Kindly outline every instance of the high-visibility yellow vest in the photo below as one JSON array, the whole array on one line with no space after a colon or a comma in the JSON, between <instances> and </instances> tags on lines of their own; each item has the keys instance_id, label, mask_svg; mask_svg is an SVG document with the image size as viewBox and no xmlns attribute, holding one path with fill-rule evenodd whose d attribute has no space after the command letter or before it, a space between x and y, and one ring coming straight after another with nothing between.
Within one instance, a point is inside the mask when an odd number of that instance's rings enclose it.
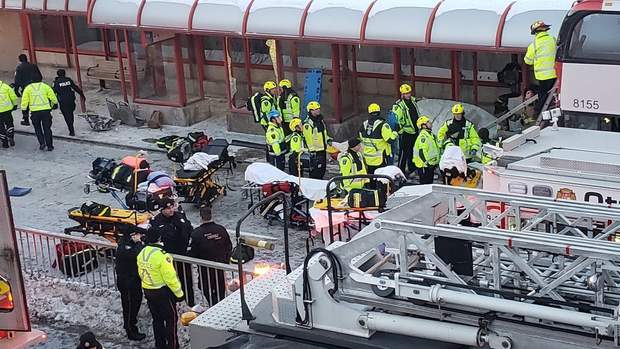
<instances>
[{"instance_id":1,"label":"high-visibility yellow vest","mask_svg":"<svg viewBox=\"0 0 620 349\"><path fill-rule=\"evenodd\" d=\"M322 132L319 132L317 127L311 117L308 117L304 123L303 128L303 134L309 151L311 152L326 151L327 147L327 141L331 139L328 134L326 124Z\"/></svg>"},{"instance_id":2,"label":"high-visibility yellow vest","mask_svg":"<svg viewBox=\"0 0 620 349\"><path fill-rule=\"evenodd\" d=\"M41 82L29 84L23 91L21 105L22 110L28 109L32 112L47 110L51 110L53 105L58 104L58 101L52 88L46 84Z\"/></svg>"},{"instance_id":3,"label":"high-visibility yellow vest","mask_svg":"<svg viewBox=\"0 0 620 349\"><path fill-rule=\"evenodd\" d=\"M295 117L300 117L301 106L301 102L299 96L295 93L290 93L286 96L286 100L284 102L284 108L279 108L282 116L283 120L288 123ZM278 108L280 105L279 100L283 97L278 95Z\"/></svg>"},{"instance_id":4,"label":"high-visibility yellow vest","mask_svg":"<svg viewBox=\"0 0 620 349\"><path fill-rule=\"evenodd\" d=\"M413 159L415 166L419 168L423 168L436 165L439 163L440 157L439 147L436 140L435 136L430 132L426 129L421 129L419 134L416 139L414 147L414 155Z\"/></svg>"},{"instance_id":5,"label":"high-visibility yellow vest","mask_svg":"<svg viewBox=\"0 0 620 349\"><path fill-rule=\"evenodd\" d=\"M172 256L163 251L161 247L149 245L146 245L137 256L137 261L138 273L141 280L142 289L159 289L166 286L171 290L176 297L181 298L184 294L177 274L174 268Z\"/></svg>"},{"instance_id":6,"label":"high-visibility yellow vest","mask_svg":"<svg viewBox=\"0 0 620 349\"><path fill-rule=\"evenodd\" d=\"M372 125L369 125L370 120L365 120L360 131L360 138L363 145L363 157L366 165L373 166L381 166L383 163L384 153L387 157L391 155L391 145L387 142L397 138L398 134L390 128L390 126L383 119L375 119Z\"/></svg>"},{"instance_id":7,"label":"high-visibility yellow vest","mask_svg":"<svg viewBox=\"0 0 620 349\"><path fill-rule=\"evenodd\" d=\"M359 161L356 161L353 154L352 155L353 150L349 150L349 152L339 154L338 160L340 172L342 176L349 176L354 175L367 174L366 166L365 165L361 154L355 154L358 158ZM342 181L342 188L348 192L352 189L359 189L363 188L368 179L346 179Z\"/></svg>"},{"instance_id":8,"label":"high-visibility yellow vest","mask_svg":"<svg viewBox=\"0 0 620 349\"><path fill-rule=\"evenodd\" d=\"M470 159L477 155L478 152L481 147L481 142L473 124L468 121L465 122L464 131L464 137L458 139L458 144L453 144L453 142L447 135L448 128L455 119L447 120L438 131L437 138L438 145L443 149L449 144L457 145L461 148L466 159Z\"/></svg>"},{"instance_id":9,"label":"high-visibility yellow vest","mask_svg":"<svg viewBox=\"0 0 620 349\"><path fill-rule=\"evenodd\" d=\"M268 116L270 112L277 109L277 102L275 97L266 92L260 97L260 124L266 127L269 123L269 118Z\"/></svg>"},{"instance_id":10,"label":"high-visibility yellow vest","mask_svg":"<svg viewBox=\"0 0 620 349\"><path fill-rule=\"evenodd\" d=\"M11 110L17 105L17 97L13 89L7 84L1 81L0 82L0 114Z\"/></svg>"},{"instance_id":11,"label":"high-visibility yellow vest","mask_svg":"<svg viewBox=\"0 0 620 349\"><path fill-rule=\"evenodd\" d=\"M268 125L266 132L266 142L268 146L270 154L277 156L287 152L285 135L282 127L277 124L270 122Z\"/></svg>"},{"instance_id":12,"label":"high-visibility yellow vest","mask_svg":"<svg viewBox=\"0 0 620 349\"><path fill-rule=\"evenodd\" d=\"M303 138L302 136L299 132L295 131L293 133L288 136L289 147L292 153L298 153L302 152L303 148Z\"/></svg>"},{"instance_id":13,"label":"high-visibility yellow vest","mask_svg":"<svg viewBox=\"0 0 620 349\"><path fill-rule=\"evenodd\" d=\"M400 127L399 133L403 133L414 134L418 131L414 120L411 119L410 111L406 103L403 99L398 99L393 106L392 111L397 117L397 121ZM412 96L412 100L413 108L417 110L417 104ZM419 116L419 110L418 113Z\"/></svg>"},{"instance_id":14,"label":"high-visibility yellow vest","mask_svg":"<svg viewBox=\"0 0 620 349\"><path fill-rule=\"evenodd\" d=\"M542 81L557 78L557 75L555 71L556 49L556 41L554 37L545 32L537 33L533 42L528 47L524 61L526 64L534 66L535 79Z\"/></svg>"}]
</instances>

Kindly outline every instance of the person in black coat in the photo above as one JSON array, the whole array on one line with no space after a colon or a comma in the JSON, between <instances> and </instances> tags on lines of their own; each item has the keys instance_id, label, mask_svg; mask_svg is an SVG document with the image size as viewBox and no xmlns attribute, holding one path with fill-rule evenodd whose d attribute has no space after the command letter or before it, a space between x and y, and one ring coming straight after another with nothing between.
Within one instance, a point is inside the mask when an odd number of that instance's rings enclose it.
<instances>
[{"instance_id":1,"label":"person in black coat","mask_svg":"<svg viewBox=\"0 0 620 349\"><path fill-rule=\"evenodd\" d=\"M74 112L76 108L75 93L79 94L81 98L85 100L85 96L82 90L76 85L72 79L66 76L66 71L60 68L57 72L57 76L54 81L53 85L53 89L57 96L59 103L61 112L64 118L68 128L70 136L75 136L74 123Z\"/></svg>"},{"instance_id":2,"label":"person in black coat","mask_svg":"<svg viewBox=\"0 0 620 349\"><path fill-rule=\"evenodd\" d=\"M138 274L136 258L144 246L141 240L144 232L141 230L128 229L122 236L118 243L115 255L115 269L116 273L117 287L121 295L121 300L123 315L124 328L129 339L139 341L144 339L146 335L139 332L137 325L137 316L141 306L143 295L141 284L141 280Z\"/></svg>"},{"instance_id":3,"label":"person in black coat","mask_svg":"<svg viewBox=\"0 0 620 349\"><path fill-rule=\"evenodd\" d=\"M42 75L37 65L29 62L27 56L24 54L20 54L18 57L19 63L16 68L15 72L14 85L14 90L18 97L21 97L21 94L26 87L31 83L38 81L42 81L43 79ZM29 114L28 110L22 110L23 119L21 122L22 125L26 126L30 125L29 120Z\"/></svg>"},{"instance_id":4,"label":"person in black coat","mask_svg":"<svg viewBox=\"0 0 620 349\"><path fill-rule=\"evenodd\" d=\"M191 231L193 227L182 210L172 198L163 199L161 212L150 220L150 230L160 235L164 250L168 253L180 255L187 255ZM193 279L191 271L191 265L175 261L175 268L179 277L185 296L186 304L191 307L194 306Z\"/></svg>"},{"instance_id":5,"label":"person in black coat","mask_svg":"<svg viewBox=\"0 0 620 349\"><path fill-rule=\"evenodd\" d=\"M192 257L222 263L228 263L232 250L232 244L228 233L225 227L212 221L212 208L206 206L200 208L200 215L202 220L202 224L191 232L191 242L189 255ZM200 279L199 286L202 290L205 298L209 300L210 306L214 305L224 298L226 294L225 276L223 271L210 268L204 268L200 267Z\"/></svg>"}]
</instances>

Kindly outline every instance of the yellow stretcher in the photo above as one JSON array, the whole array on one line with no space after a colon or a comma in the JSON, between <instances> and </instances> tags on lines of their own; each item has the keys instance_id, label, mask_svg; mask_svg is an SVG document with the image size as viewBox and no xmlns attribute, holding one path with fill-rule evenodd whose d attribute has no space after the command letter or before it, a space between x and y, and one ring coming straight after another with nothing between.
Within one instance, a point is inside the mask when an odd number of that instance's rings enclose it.
<instances>
[{"instance_id":1,"label":"yellow stretcher","mask_svg":"<svg viewBox=\"0 0 620 349\"><path fill-rule=\"evenodd\" d=\"M142 213L132 210L120 209L112 208L103 215L96 215L83 212L80 207L75 207L68 210L68 217L73 220L79 223L79 225L64 229L65 234L69 234L72 232L78 232L85 235L90 234L94 234L102 236L111 241L115 242L126 232L128 227L135 226L148 222L152 216L148 213Z\"/></svg>"}]
</instances>

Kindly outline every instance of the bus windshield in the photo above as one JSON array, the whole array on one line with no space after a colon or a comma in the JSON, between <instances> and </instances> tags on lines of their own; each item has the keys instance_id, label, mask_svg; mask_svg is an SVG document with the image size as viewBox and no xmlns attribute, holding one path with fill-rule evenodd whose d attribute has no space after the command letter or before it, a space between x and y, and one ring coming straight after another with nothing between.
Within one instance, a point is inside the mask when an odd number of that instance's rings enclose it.
<instances>
[{"instance_id":1,"label":"bus windshield","mask_svg":"<svg viewBox=\"0 0 620 349\"><path fill-rule=\"evenodd\" d=\"M567 56L571 61L576 61L586 63L620 63L620 13L592 13L583 17L573 26L570 38Z\"/></svg>"}]
</instances>

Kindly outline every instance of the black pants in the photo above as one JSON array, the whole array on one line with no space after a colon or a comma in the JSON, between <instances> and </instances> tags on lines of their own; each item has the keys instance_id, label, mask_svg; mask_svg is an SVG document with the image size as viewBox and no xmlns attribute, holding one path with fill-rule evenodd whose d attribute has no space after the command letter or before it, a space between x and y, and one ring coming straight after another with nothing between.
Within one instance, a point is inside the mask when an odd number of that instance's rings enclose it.
<instances>
[{"instance_id":1,"label":"black pants","mask_svg":"<svg viewBox=\"0 0 620 349\"><path fill-rule=\"evenodd\" d=\"M277 156L269 153L267 155L267 159L268 163L277 168L283 171L285 171L286 167L286 154L281 154Z\"/></svg>"},{"instance_id":2,"label":"black pants","mask_svg":"<svg viewBox=\"0 0 620 349\"><path fill-rule=\"evenodd\" d=\"M143 294L139 279L135 282L125 281L119 281L117 286L121 296L121 300L123 315L124 328L128 334L138 332L137 323L137 316L141 306Z\"/></svg>"},{"instance_id":3,"label":"black pants","mask_svg":"<svg viewBox=\"0 0 620 349\"><path fill-rule=\"evenodd\" d=\"M184 293L184 297L187 305L191 307L195 305L194 297L193 284L193 279L191 269L191 265L189 264L178 262L174 262L176 271Z\"/></svg>"},{"instance_id":4,"label":"black pants","mask_svg":"<svg viewBox=\"0 0 620 349\"><path fill-rule=\"evenodd\" d=\"M179 349L177 333L177 328L178 316L176 308L176 303L173 294L167 287L155 290L144 290L145 297L152 316L152 322L156 348L159 349Z\"/></svg>"},{"instance_id":5,"label":"black pants","mask_svg":"<svg viewBox=\"0 0 620 349\"><path fill-rule=\"evenodd\" d=\"M428 167L418 169L419 180L419 184L432 184L434 180L434 175L436 167L437 166L426 166Z\"/></svg>"},{"instance_id":6,"label":"black pants","mask_svg":"<svg viewBox=\"0 0 620 349\"><path fill-rule=\"evenodd\" d=\"M416 168L413 162L413 152L416 138L418 134L403 133L400 137L399 143L400 147L399 161L398 165L404 174L413 173L416 169Z\"/></svg>"},{"instance_id":7,"label":"black pants","mask_svg":"<svg viewBox=\"0 0 620 349\"><path fill-rule=\"evenodd\" d=\"M312 153L311 168L309 173L309 177L315 179L323 179L326 171L327 154L326 151L320 151Z\"/></svg>"},{"instance_id":8,"label":"black pants","mask_svg":"<svg viewBox=\"0 0 620 349\"><path fill-rule=\"evenodd\" d=\"M535 107L535 111L538 115L541 112L551 89L554 85L556 81L555 77L554 79L545 80L539 81L538 98L538 99L537 103Z\"/></svg>"},{"instance_id":9,"label":"black pants","mask_svg":"<svg viewBox=\"0 0 620 349\"><path fill-rule=\"evenodd\" d=\"M67 101L65 102L61 102L60 105L60 110L63 116L69 131L72 136L75 133L74 128L74 112L76 108L76 106L75 101Z\"/></svg>"},{"instance_id":10,"label":"black pants","mask_svg":"<svg viewBox=\"0 0 620 349\"><path fill-rule=\"evenodd\" d=\"M31 112L31 117L36 136L40 146L46 146L49 148L53 148L53 137L51 128L52 124L52 118L51 113L49 110L39 111Z\"/></svg>"},{"instance_id":11,"label":"black pants","mask_svg":"<svg viewBox=\"0 0 620 349\"><path fill-rule=\"evenodd\" d=\"M225 298L226 294L226 288L224 271L220 270L216 270L212 268L204 268L200 267L200 281L199 286L203 293L205 297L208 301L210 306L212 306L216 304L220 301Z\"/></svg>"},{"instance_id":12,"label":"black pants","mask_svg":"<svg viewBox=\"0 0 620 349\"><path fill-rule=\"evenodd\" d=\"M5 146L8 145L9 141L14 139L14 129L12 111L8 111L6 112L0 113L0 141L4 147Z\"/></svg>"},{"instance_id":13,"label":"black pants","mask_svg":"<svg viewBox=\"0 0 620 349\"><path fill-rule=\"evenodd\" d=\"M23 109L22 112L22 116L23 120L22 121L29 124L29 110L27 109Z\"/></svg>"}]
</instances>

